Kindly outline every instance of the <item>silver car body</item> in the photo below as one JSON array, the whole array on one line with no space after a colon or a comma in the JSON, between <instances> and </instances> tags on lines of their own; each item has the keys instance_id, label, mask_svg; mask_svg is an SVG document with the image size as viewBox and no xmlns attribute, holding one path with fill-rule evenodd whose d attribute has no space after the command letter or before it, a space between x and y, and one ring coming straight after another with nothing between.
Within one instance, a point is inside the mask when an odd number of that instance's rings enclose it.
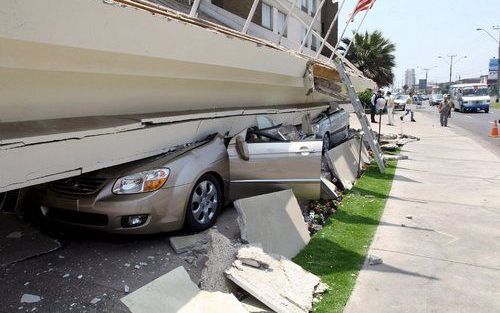
<instances>
[{"instance_id":1,"label":"silver car body","mask_svg":"<svg viewBox=\"0 0 500 313\"><path fill-rule=\"evenodd\" d=\"M331 144L329 148L339 144L344 140L348 138L349 132L349 115L344 109L340 109L330 114L322 113L317 117L313 120L313 124L312 126L317 138L322 140L326 134L329 139Z\"/></svg>"}]
</instances>

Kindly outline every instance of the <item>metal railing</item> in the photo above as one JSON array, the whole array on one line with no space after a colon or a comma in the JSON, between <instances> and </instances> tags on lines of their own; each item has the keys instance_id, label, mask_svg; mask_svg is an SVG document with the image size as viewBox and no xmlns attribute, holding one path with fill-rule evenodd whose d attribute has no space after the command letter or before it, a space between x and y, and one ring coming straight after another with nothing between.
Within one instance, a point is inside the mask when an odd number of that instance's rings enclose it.
<instances>
[{"instance_id":1,"label":"metal railing","mask_svg":"<svg viewBox=\"0 0 500 313\"><path fill-rule=\"evenodd\" d=\"M317 8L313 18L309 24L297 14L293 11L297 6L298 0L291 0L292 4L291 6L286 5L282 0L276 0L276 2L287 12L285 18L284 22L279 31L279 37L275 44L280 45L285 31L288 26L289 17L293 17L299 21L307 30L300 43L300 45L296 52L301 54L311 35L317 38L321 43L315 54L314 59L319 59L322 50L326 47L331 53L327 61L333 65L333 58L336 56L345 62L345 58L340 54L338 50L341 40L340 36L335 46L332 46L327 40L333 29L335 24L338 20L340 11L348 0L321 0L321 1ZM335 16L329 26L324 38L314 30L314 26L321 14L321 11L326 1L332 1L333 4L341 2ZM254 0L241 32L241 33L246 34L257 9L258 5L261 0ZM192 17L196 17L199 6L201 0L194 0L189 15ZM359 72L352 63L346 61L346 65L359 74ZM324 58L321 62L325 63Z\"/></svg>"}]
</instances>

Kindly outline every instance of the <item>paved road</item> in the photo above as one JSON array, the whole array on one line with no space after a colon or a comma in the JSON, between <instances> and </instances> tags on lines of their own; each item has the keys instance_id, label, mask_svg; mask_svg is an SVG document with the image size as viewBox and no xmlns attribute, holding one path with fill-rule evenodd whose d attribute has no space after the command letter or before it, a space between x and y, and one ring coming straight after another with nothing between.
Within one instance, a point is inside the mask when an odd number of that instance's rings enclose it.
<instances>
[{"instance_id":1,"label":"paved road","mask_svg":"<svg viewBox=\"0 0 500 313\"><path fill-rule=\"evenodd\" d=\"M190 263L185 260L186 254L176 255L169 244L169 236L179 234L183 232L143 236L122 236L60 228L54 228L43 232L62 243L62 247L58 250L0 268L0 312L38 312L57 313L61 312L114 313L125 313L130 312L119 300L126 295L125 284L132 292L153 280L180 266L185 266L193 281L198 282L206 257L202 254L195 254L196 260ZM236 222L236 212L234 208L227 208L217 221L217 229L229 238L233 240L239 237L239 229ZM42 301L35 303L19 303L23 294L41 295ZM101 299L96 304L90 303L94 299Z\"/></svg>"},{"instance_id":2,"label":"paved road","mask_svg":"<svg viewBox=\"0 0 500 313\"><path fill-rule=\"evenodd\" d=\"M482 146L500 156L500 138L497 139L488 137L490 133L493 121L495 120L500 121L500 110L491 108L489 113L479 112L475 113L471 112L467 113L455 112L452 113L452 117L449 121L449 126L457 130L462 134L475 138ZM439 116L436 107L430 107L424 103L422 112L426 112L429 116L433 116L438 124L439 121Z\"/></svg>"},{"instance_id":3,"label":"paved road","mask_svg":"<svg viewBox=\"0 0 500 313\"><path fill-rule=\"evenodd\" d=\"M399 162L392 188L384 213L369 252L383 258L383 265L364 265L344 313L367 313L380 312L389 313L474 312L479 313L500 312L500 156L479 144L478 135L455 126L442 128L433 114L428 112L416 114L416 123L404 122L402 127L398 119L396 129L403 127L406 133L419 136L422 140L405 145L401 152L410 158ZM468 125L466 117L455 114L453 118L456 124ZM471 119L482 118L478 115L472 115Z\"/></svg>"}]
</instances>

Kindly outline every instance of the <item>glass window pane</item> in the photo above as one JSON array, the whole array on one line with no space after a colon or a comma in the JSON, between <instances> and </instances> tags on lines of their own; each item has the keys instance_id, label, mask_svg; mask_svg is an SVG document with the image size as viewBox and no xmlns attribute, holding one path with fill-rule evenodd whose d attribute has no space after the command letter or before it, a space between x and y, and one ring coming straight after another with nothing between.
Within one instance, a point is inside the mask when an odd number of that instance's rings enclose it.
<instances>
[{"instance_id":1,"label":"glass window pane","mask_svg":"<svg viewBox=\"0 0 500 313\"><path fill-rule=\"evenodd\" d=\"M264 3L262 5L262 26L268 28L268 29L272 29L272 7Z\"/></svg>"},{"instance_id":2,"label":"glass window pane","mask_svg":"<svg viewBox=\"0 0 500 313\"><path fill-rule=\"evenodd\" d=\"M278 19L277 23L278 29L277 28L278 34L281 34L282 29L285 24L286 16L284 12L278 11ZM283 33L283 34L286 38L287 34L287 27L285 27Z\"/></svg>"},{"instance_id":3,"label":"glass window pane","mask_svg":"<svg viewBox=\"0 0 500 313\"><path fill-rule=\"evenodd\" d=\"M317 0L311 0L311 16L314 16L316 12L317 8Z\"/></svg>"},{"instance_id":4,"label":"glass window pane","mask_svg":"<svg viewBox=\"0 0 500 313\"><path fill-rule=\"evenodd\" d=\"M309 0L301 0L301 7L302 11L306 12L307 14L308 12L308 4Z\"/></svg>"}]
</instances>

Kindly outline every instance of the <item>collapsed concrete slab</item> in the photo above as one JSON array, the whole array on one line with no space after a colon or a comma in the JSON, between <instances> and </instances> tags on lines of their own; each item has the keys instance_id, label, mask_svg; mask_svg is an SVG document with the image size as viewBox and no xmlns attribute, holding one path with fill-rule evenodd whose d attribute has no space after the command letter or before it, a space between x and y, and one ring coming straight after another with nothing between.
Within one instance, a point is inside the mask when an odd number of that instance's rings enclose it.
<instances>
[{"instance_id":1,"label":"collapsed concrete slab","mask_svg":"<svg viewBox=\"0 0 500 313\"><path fill-rule=\"evenodd\" d=\"M193 249L201 249L206 250L206 245L208 242L208 232L202 232L197 234L182 236L170 237L169 240L171 246L177 254L183 253L189 251Z\"/></svg>"},{"instance_id":2,"label":"collapsed concrete slab","mask_svg":"<svg viewBox=\"0 0 500 313\"><path fill-rule=\"evenodd\" d=\"M298 203L291 189L267 194L238 200L233 202L239 214L238 221L242 240L249 243L255 243L260 244L265 252L272 254L280 255L290 258L294 257L310 240L310 236Z\"/></svg>"},{"instance_id":3,"label":"collapsed concrete slab","mask_svg":"<svg viewBox=\"0 0 500 313\"><path fill-rule=\"evenodd\" d=\"M249 313L274 313L274 311L273 311L262 303L252 296L247 296L249 297L244 298L241 302Z\"/></svg>"},{"instance_id":4,"label":"collapsed concrete slab","mask_svg":"<svg viewBox=\"0 0 500 313\"><path fill-rule=\"evenodd\" d=\"M32 257L40 255L59 249L61 245L58 241L54 240L40 232L26 222L21 220L12 214L0 214L0 266L4 266L13 263L21 261Z\"/></svg>"},{"instance_id":5,"label":"collapsed concrete slab","mask_svg":"<svg viewBox=\"0 0 500 313\"><path fill-rule=\"evenodd\" d=\"M244 254L247 258L250 254L256 263L268 264L268 268L264 269L246 265L238 258L233 264L231 268L226 271L226 276L258 300L274 311L280 313L304 313L309 312L312 308L313 295L317 286L320 284L320 278L306 271L296 264L286 258L280 257L279 259L272 257L265 253L260 248L251 246L241 247L240 250L247 250Z\"/></svg>"},{"instance_id":6,"label":"collapsed concrete slab","mask_svg":"<svg viewBox=\"0 0 500 313\"><path fill-rule=\"evenodd\" d=\"M399 154L391 155L387 155L387 154L383 156L384 160L404 160L408 159L408 156Z\"/></svg>"},{"instance_id":7,"label":"collapsed concrete slab","mask_svg":"<svg viewBox=\"0 0 500 313\"><path fill-rule=\"evenodd\" d=\"M182 267L178 267L132 293L120 299L129 309L133 313L162 313L166 312L189 313L216 313L231 312L244 313L248 312L240 302L231 294L227 294L219 292L214 292L200 291L196 285L191 280L186 270Z\"/></svg>"},{"instance_id":8,"label":"collapsed concrete slab","mask_svg":"<svg viewBox=\"0 0 500 313\"><path fill-rule=\"evenodd\" d=\"M322 194L322 199L329 200L338 198L337 188L336 187L332 182L327 179L323 177L321 177L321 189L324 195L324 197Z\"/></svg>"},{"instance_id":9,"label":"collapsed concrete slab","mask_svg":"<svg viewBox=\"0 0 500 313\"><path fill-rule=\"evenodd\" d=\"M209 240L208 245L208 258L201 273L200 288L203 290L215 292L216 291L228 293L234 292L237 288L235 284L227 279L224 274L224 271L228 269L236 258L237 247L231 243L229 239L214 229L208 232L208 236Z\"/></svg>"},{"instance_id":10,"label":"collapsed concrete slab","mask_svg":"<svg viewBox=\"0 0 500 313\"><path fill-rule=\"evenodd\" d=\"M359 140L353 139L343 143L340 145L328 151L326 155L329 166L341 183L344 188L350 190L356 180L360 166L359 149Z\"/></svg>"}]
</instances>

